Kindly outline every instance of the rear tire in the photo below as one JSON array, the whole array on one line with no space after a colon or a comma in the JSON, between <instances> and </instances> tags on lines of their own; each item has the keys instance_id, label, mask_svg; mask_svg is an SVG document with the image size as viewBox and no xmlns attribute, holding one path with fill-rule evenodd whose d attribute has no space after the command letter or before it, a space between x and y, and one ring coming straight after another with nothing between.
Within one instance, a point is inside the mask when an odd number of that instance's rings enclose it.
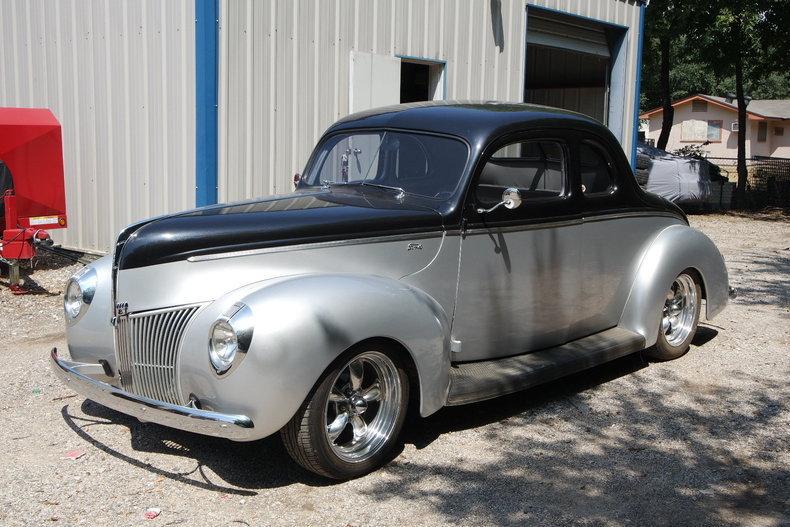
<instances>
[{"instance_id":1,"label":"rear tire","mask_svg":"<svg viewBox=\"0 0 790 527\"><path fill-rule=\"evenodd\" d=\"M645 351L645 355L649 358L658 361L664 361L676 359L688 352L691 342L695 335L701 311L701 287L696 273L686 270L676 278L667 293L661 316L657 341L655 346Z\"/></svg>"},{"instance_id":2,"label":"rear tire","mask_svg":"<svg viewBox=\"0 0 790 527\"><path fill-rule=\"evenodd\" d=\"M406 416L409 398L409 385L407 371L398 355L378 346L365 346L348 351L322 378L308 399L280 433L287 452L295 461L308 470L325 477L341 480L356 478L376 469L391 459Z\"/></svg>"}]
</instances>

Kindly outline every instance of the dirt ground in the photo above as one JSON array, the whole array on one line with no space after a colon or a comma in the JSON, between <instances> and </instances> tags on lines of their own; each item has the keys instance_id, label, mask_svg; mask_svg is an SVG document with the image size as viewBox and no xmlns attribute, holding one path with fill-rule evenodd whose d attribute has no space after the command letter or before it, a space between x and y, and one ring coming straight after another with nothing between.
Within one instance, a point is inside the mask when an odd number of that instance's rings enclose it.
<instances>
[{"instance_id":1,"label":"dirt ground","mask_svg":"<svg viewBox=\"0 0 790 527\"><path fill-rule=\"evenodd\" d=\"M408 423L402 453L384 469L352 482L331 483L310 475L292 463L276 437L249 444L237 444L141 423L79 397L56 381L46 362L52 346L64 347L60 296L65 280L78 266L47 258L33 274L35 295L13 297L0 285L0 444L5 452L0 467L0 525L332 525L336 526L389 525L790 525L790 220L773 215L754 218L729 215L692 216L692 224L708 234L723 252L738 296L718 318L702 326L690 353L677 361L648 365L638 354L543 387L485 403L446 409L429 418ZM144 519L145 510L154 507L162 510L156 519Z\"/></svg>"}]
</instances>

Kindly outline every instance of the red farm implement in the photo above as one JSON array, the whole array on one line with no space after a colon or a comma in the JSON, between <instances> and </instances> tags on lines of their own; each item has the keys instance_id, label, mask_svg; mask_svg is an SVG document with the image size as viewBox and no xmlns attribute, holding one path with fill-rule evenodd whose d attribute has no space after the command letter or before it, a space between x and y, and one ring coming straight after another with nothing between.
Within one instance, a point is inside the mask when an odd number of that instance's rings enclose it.
<instances>
[{"instance_id":1,"label":"red farm implement","mask_svg":"<svg viewBox=\"0 0 790 527\"><path fill-rule=\"evenodd\" d=\"M0 108L0 235L0 261L9 267L9 281L12 292L22 295L25 291L19 285L19 262L35 258L38 247L52 245L48 230L67 227L61 131L60 123L48 109Z\"/></svg>"}]
</instances>

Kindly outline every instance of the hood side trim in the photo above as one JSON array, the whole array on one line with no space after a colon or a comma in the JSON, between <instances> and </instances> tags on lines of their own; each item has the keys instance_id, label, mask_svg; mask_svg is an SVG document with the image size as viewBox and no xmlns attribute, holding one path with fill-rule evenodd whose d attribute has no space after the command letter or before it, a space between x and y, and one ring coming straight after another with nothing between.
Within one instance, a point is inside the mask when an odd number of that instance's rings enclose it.
<instances>
[{"instance_id":1,"label":"hood side trim","mask_svg":"<svg viewBox=\"0 0 790 527\"><path fill-rule=\"evenodd\" d=\"M383 242L401 241L440 238L446 233L442 230L434 231L375 236L359 238L325 241L321 242L301 243L289 245L281 245L270 247L193 256L187 258L187 262L198 262L257 255L301 250L305 250Z\"/></svg>"}]
</instances>

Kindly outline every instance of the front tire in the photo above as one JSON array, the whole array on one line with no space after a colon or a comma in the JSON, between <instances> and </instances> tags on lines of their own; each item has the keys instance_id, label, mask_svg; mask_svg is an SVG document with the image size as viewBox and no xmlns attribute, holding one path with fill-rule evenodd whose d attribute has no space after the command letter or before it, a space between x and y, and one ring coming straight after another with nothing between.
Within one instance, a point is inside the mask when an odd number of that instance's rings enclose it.
<instances>
[{"instance_id":1,"label":"front tire","mask_svg":"<svg viewBox=\"0 0 790 527\"><path fill-rule=\"evenodd\" d=\"M409 396L408 374L399 357L387 350L364 347L349 352L324 375L312 394L281 432L283 442L290 456L306 469L329 478L343 480L358 477L374 470L389 460L396 445L407 411Z\"/></svg>"},{"instance_id":2,"label":"front tire","mask_svg":"<svg viewBox=\"0 0 790 527\"><path fill-rule=\"evenodd\" d=\"M646 355L653 360L662 361L672 360L681 357L689 350L691 342L696 334L701 308L701 286L695 273L687 270L682 273L675 279L666 296L659 325L659 331L656 346L646 351Z\"/></svg>"}]
</instances>

